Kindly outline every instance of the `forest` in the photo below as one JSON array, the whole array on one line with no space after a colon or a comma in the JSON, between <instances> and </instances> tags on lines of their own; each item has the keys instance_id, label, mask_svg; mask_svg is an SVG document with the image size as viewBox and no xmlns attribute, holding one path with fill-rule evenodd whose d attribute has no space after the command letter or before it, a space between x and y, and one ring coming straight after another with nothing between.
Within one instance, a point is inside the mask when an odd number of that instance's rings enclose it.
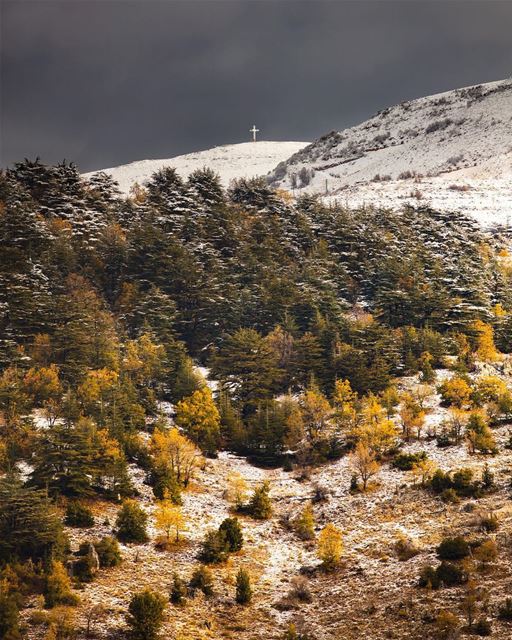
<instances>
[{"instance_id":1,"label":"forest","mask_svg":"<svg viewBox=\"0 0 512 640\"><path fill-rule=\"evenodd\" d=\"M500 448L492 428L512 420L512 393L497 374L476 375L482 362L499 368L512 348L512 261L504 234L484 232L464 214L446 214L423 207L394 211L329 204L312 195L297 198L271 188L263 178L237 180L226 190L208 167L182 179L172 168L162 169L124 198L107 174L99 172L86 181L72 162L49 166L37 160L19 162L0 176L0 636L8 640L27 637L54 640L94 636L94 629L109 630L108 611L92 606L80 625L73 618L82 585L122 564L122 546L147 543L152 537L148 512L139 504L140 488L134 480L134 468L152 493L155 542L161 553L174 553L189 526L182 508L202 469L224 452L245 458L258 468L292 470L305 479L328 462L350 458L352 472L344 481L353 494L366 494L383 465L412 473L422 492L445 504L492 494L494 474L487 466L478 478L465 468L443 471L423 452L403 452L401 444L428 437L440 448L466 443L471 455L493 456ZM208 599L214 591L212 570L246 547L245 523L270 520L275 511L268 482L256 483L251 494L243 477L232 472L228 484L230 515L203 537L190 580L175 572L166 592L146 589L134 594L125 613L127 627L135 640L156 639L168 606L178 609L199 592ZM470 555L486 566L498 553L491 538L474 547L460 536L439 543L439 567L424 566L417 587L434 591L445 585L466 584L467 628L485 629L486 617L475 618L483 600L470 570L461 563ZM324 499L318 486L314 498L286 525L304 545L314 541L320 568L327 576L335 573L343 555L342 530L331 521L316 527L313 504ZM98 504L111 504L116 513L106 535L73 546L70 531L93 526ZM233 599L241 607L250 605L256 588L251 572L241 567L233 584ZM448 413L443 429L431 433L427 418L434 390ZM444 608L434 621L440 638L448 638L458 624ZM292 622L271 637L304 640L316 637ZM297 582L295 599L309 598L303 582ZM501 619L512 619L512 603L502 604ZM23 612L36 597L38 605L29 620ZM399 382L414 377L419 384L407 389ZM490 515L484 528L498 527Z\"/></svg>"}]
</instances>

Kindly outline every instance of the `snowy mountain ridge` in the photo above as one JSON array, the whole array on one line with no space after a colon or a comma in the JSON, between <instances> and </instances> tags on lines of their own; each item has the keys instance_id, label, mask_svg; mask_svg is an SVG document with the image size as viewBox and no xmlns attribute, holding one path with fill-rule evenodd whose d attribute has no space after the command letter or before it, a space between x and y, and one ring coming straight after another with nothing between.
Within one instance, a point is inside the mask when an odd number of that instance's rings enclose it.
<instances>
[{"instance_id":1,"label":"snowy mountain ridge","mask_svg":"<svg viewBox=\"0 0 512 640\"><path fill-rule=\"evenodd\" d=\"M206 150L183 155L167 159L137 161L117 167L102 170L117 181L122 192L128 194L133 184L137 183L142 186L147 179L155 172L165 167L174 167L181 176L185 178L194 171L206 167L210 168L220 175L222 183L227 187L230 181L237 178L249 178L266 174L276 167L276 165L306 146L308 142L283 141L259 141L226 145ZM91 172L83 176L87 178L98 172Z\"/></svg>"},{"instance_id":2,"label":"snowy mountain ridge","mask_svg":"<svg viewBox=\"0 0 512 640\"><path fill-rule=\"evenodd\" d=\"M457 210L472 214L486 226L495 222L504 222L512 212L512 79L458 89L402 103L385 109L360 124L342 131L328 133L277 166L271 174L271 182L274 186L292 190L297 194L302 192L317 193L346 202L351 206L375 204L396 208L406 204L428 204L446 211Z\"/></svg>"}]
</instances>

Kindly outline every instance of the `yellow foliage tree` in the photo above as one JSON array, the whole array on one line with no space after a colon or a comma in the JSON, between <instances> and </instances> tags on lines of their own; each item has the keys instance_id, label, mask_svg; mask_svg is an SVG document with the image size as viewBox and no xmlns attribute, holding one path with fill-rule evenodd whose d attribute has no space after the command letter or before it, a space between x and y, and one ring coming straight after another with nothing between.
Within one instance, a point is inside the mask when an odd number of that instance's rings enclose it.
<instances>
[{"instance_id":1,"label":"yellow foliage tree","mask_svg":"<svg viewBox=\"0 0 512 640\"><path fill-rule=\"evenodd\" d=\"M351 455L351 464L354 470L360 477L363 484L363 491L366 491L369 479L378 473L380 466L376 459L375 455L368 445L368 444L363 441L359 441L354 451Z\"/></svg>"},{"instance_id":2,"label":"yellow foliage tree","mask_svg":"<svg viewBox=\"0 0 512 640\"><path fill-rule=\"evenodd\" d=\"M465 379L458 376L455 376L446 380L439 386L439 391L441 395L443 402L448 405L452 405L456 407L461 408L469 406L471 402L471 397L472 391L471 387Z\"/></svg>"},{"instance_id":3,"label":"yellow foliage tree","mask_svg":"<svg viewBox=\"0 0 512 640\"><path fill-rule=\"evenodd\" d=\"M138 339L127 342L125 353L123 360L123 368L136 383L144 385L151 385L159 373L161 372L165 355L165 350L162 345L154 343L148 334L143 334Z\"/></svg>"},{"instance_id":4,"label":"yellow foliage tree","mask_svg":"<svg viewBox=\"0 0 512 640\"><path fill-rule=\"evenodd\" d=\"M356 422L357 414L356 405L358 397L356 392L353 391L348 380L336 380L333 396L334 413L333 417L337 428L341 433L346 434L353 428Z\"/></svg>"},{"instance_id":5,"label":"yellow foliage tree","mask_svg":"<svg viewBox=\"0 0 512 640\"><path fill-rule=\"evenodd\" d=\"M206 386L195 391L192 395L185 398L176 404L176 424L182 428L193 441L197 443L203 451L210 452L215 452L218 446L220 435L220 415L216 405L213 399L211 390Z\"/></svg>"},{"instance_id":6,"label":"yellow foliage tree","mask_svg":"<svg viewBox=\"0 0 512 640\"><path fill-rule=\"evenodd\" d=\"M333 523L328 523L321 531L318 537L318 543L317 550L318 556L322 561L323 565L326 570L333 570L338 566L342 556L343 550L343 538L342 533Z\"/></svg>"},{"instance_id":7,"label":"yellow foliage tree","mask_svg":"<svg viewBox=\"0 0 512 640\"><path fill-rule=\"evenodd\" d=\"M423 487L431 479L437 469L437 465L430 459L427 458L414 463L411 472L415 482L419 481Z\"/></svg>"},{"instance_id":8,"label":"yellow foliage tree","mask_svg":"<svg viewBox=\"0 0 512 640\"><path fill-rule=\"evenodd\" d=\"M157 510L155 514L155 523L157 528L165 534L167 541L169 541L171 533L174 529L175 535L175 541L178 542L179 540L180 533L186 529L186 521L184 516L180 507L167 500L165 500L158 503Z\"/></svg>"},{"instance_id":9,"label":"yellow foliage tree","mask_svg":"<svg viewBox=\"0 0 512 640\"><path fill-rule=\"evenodd\" d=\"M332 409L326 397L318 389L309 389L304 394L301 400L301 404L304 424L309 440L314 441L323 433L328 423L328 420L332 413Z\"/></svg>"},{"instance_id":10,"label":"yellow foliage tree","mask_svg":"<svg viewBox=\"0 0 512 640\"><path fill-rule=\"evenodd\" d=\"M151 451L156 467L165 470L175 478L180 485L187 486L197 468L201 467L203 463L203 459L196 447L190 440L179 432L177 428L173 428L166 430L155 430L152 437L151 444Z\"/></svg>"},{"instance_id":11,"label":"yellow foliage tree","mask_svg":"<svg viewBox=\"0 0 512 640\"><path fill-rule=\"evenodd\" d=\"M246 481L240 473L236 472L233 472L228 475L227 482L228 485L226 495L227 499L231 502L239 509L247 499L248 485Z\"/></svg>"},{"instance_id":12,"label":"yellow foliage tree","mask_svg":"<svg viewBox=\"0 0 512 640\"><path fill-rule=\"evenodd\" d=\"M476 320L472 323L471 328L475 335L475 352L478 359L484 362L494 362L500 359L501 355L497 350L494 343L494 332L492 326L485 323L481 320Z\"/></svg>"},{"instance_id":13,"label":"yellow foliage tree","mask_svg":"<svg viewBox=\"0 0 512 640\"><path fill-rule=\"evenodd\" d=\"M62 389L59 378L59 372L58 368L54 363L49 366L33 368L29 369L24 378L24 384L27 392L34 398L36 402L43 402L52 399L58 398L62 394Z\"/></svg>"}]
</instances>

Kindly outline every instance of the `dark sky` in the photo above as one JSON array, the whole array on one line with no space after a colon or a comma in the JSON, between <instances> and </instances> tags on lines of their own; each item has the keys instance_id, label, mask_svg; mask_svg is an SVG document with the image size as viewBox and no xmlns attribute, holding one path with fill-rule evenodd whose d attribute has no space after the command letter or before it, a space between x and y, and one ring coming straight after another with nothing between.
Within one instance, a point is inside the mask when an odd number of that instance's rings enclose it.
<instances>
[{"instance_id":1,"label":"dark sky","mask_svg":"<svg viewBox=\"0 0 512 640\"><path fill-rule=\"evenodd\" d=\"M1 166L38 154L46 163L67 159L75 160L84 171L146 158L164 158L221 144L247 141L252 123L260 127L262 140L312 140L328 131L356 124L380 109L403 100L463 86L512 76L512 0L182 0L1 0Z\"/></svg>"}]
</instances>

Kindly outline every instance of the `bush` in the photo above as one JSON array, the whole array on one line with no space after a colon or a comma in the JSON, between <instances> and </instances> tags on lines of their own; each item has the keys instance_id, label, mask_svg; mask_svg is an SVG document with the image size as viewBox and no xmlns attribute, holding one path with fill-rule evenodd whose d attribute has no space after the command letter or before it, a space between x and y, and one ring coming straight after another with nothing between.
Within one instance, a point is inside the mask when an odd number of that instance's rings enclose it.
<instances>
[{"instance_id":1,"label":"bush","mask_svg":"<svg viewBox=\"0 0 512 640\"><path fill-rule=\"evenodd\" d=\"M467 580L467 573L460 567L453 563L443 561L436 570L438 581L446 586L454 586L464 584Z\"/></svg>"},{"instance_id":2,"label":"bush","mask_svg":"<svg viewBox=\"0 0 512 640\"><path fill-rule=\"evenodd\" d=\"M225 547L228 552L236 552L242 549L243 545L243 536L239 521L237 518L226 518L221 524L219 528L219 533L223 534L225 542Z\"/></svg>"},{"instance_id":3,"label":"bush","mask_svg":"<svg viewBox=\"0 0 512 640\"><path fill-rule=\"evenodd\" d=\"M92 512L88 507L77 501L71 501L67 503L65 519L64 521L66 525L86 528L94 526L94 518Z\"/></svg>"},{"instance_id":4,"label":"bush","mask_svg":"<svg viewBox=\"0 0 512 640\"><path fill-rule=\"evenodd\" d=\"M248 506L248 511L254 518L263 520L271 518L272 513L272 507L269 495L269 486L267 482L263 482L260 486L256 488Z\"/></svg>"},{"instance_id":5,"label":"bush","mask_svg":"<svg viewBox=\"0 0 512 640\"><path fill-rule=\"evenodd\" d=\"M480 526L485 532L489 533L498 531L499 525L499 521L496 515L493 514L489 514L481 517L480 522Z\"/></svg>"},{"instance_id":6,"label":"bush","mask_svg":"<svg viewBox=\"0 0 512 640\"><path fill-rule=\"evenodd\" d=\"M44 595L46 607L51 608L57 605L67 605L72 606L78 604L78 597L72 592L71 585L71 581L62 563L54 560L51 565L51 569L46 579L45 591Z\"/></svg>"},{"instance_id":7,"label":"bush","mask_svg":"<svg viewBox=\"0 0 512 640\"><path fill-rule=\"evenodd\" d=\"M505 602L499 607L498 613L498 617L503 620L512 621L512 598L506 598Z\"/></svg>"},{"instance_id":8,"label":"bush","mask_svg":"<svg viewBox=\"0 0 512 640\"><path fill-rule=\"evenodd\" d=\"M468 497L478 497L481 493L480 484L477 482L473 482L473 470L466 468L458 470L452 475L439 469L434 473L430 482L430 486L433 492L447 497L447 501L451 501L448 490L453 490L457 496Z\"/></svg>"},{"instance_id":9,"label":"bush","mask_svg":"<svg viewBox=\"0 0 512 640\"><path fill-rule=\"evenodd\" d=\"M427 455L424 451L414 454L400 453L392 460L391 466L402 471L408 471L412 470L413 466L418 463L427 459Z\"/></svg>"},{"instance_id":10,"label":"bush","mask_svg":"<svg viewBox=\"0 0 512 640\"><path fill-rule=\"evenodd\" d=\"M94 542L94 546L98 554L101 568L113 567L119 565L122 561L121 551L118 543L116 539L110 536L105 536L100 540Z\"/></svg>"},{"instance_id":11,"label":"bush","mask_svg":"<svg viewBox=\"0 0 512 640\"><path fill-rule=\"evenodd\" d=\"M470 553L470 548L467 542L461 536L451 538L447 538L442 541L437 548L437 554L440 559L445 560L459 560L467 557Z\"/></svg>"},{"instance_id":12,"label":"bush","mask_svg":"<svg viewBox=\"0 0 512 640\"><path fill-rule=\"evenodd\" d=\"M441 499L446 503L455 503L460 502L460 499L456 492L453 488L449 488L444 490L441 495Z\"/></svg>"},{"instance_id":13,"label":"bush","mask_svg":"<svg viewBox=\"0 0 512 640\"><path fill-rule=\"evenodd\" d=\"M452 482L450 474L444 472L440 469L437 469L434 473L430 482L430 485L434 493L439 494L448 489L452 488Z\"/></svg>"},{"instance_id":14,"label":"bush","mask_svg":"<svg viewBox=\"0 0 512 640\"><path fill-rule=\"evenodd\" d=\"M249 603L252 598L252 590L250 582L250 576L248 572L242 568L239 569L236 579L236 602L239 604L245 604Z\"/></svg>"},{"instance_id":15,"label":"bush","mask_svg":"<svg viewBox=\"0 0 512 640\"><path fill-rule=\"evenodd\" d=\"M166 603L165 599L162 595L147 589L134 595L131 601L128 609L127 622L131 629L133 640L155 640L161 627L163 622Z\"/></svg>"},{"instance_id":16,"label":"bush","mask_svg":"<svg viewBox=\"0 0 512 640\"><path fill-rule=\"evenodd\" d=\"M118 514L116 519L117 537L124 542L135 542L142 543L148 541L148 536L146 530L148 516L135 500L126 500L123 504L121 509Z\"/></svg>"},{"instance_id":17,"label":"bush","mask_svg":"<svg viewBox=\"0 0 512 640\"><path fill-rule=\"evenodd\" d=\"M481 618L475 623L474 628L474 634L481 636L490 636L492 632L492 626L491 621L485 618Z\"/></svg>"},{"instance_id":18,"label":"bush","mask_svg":"<svg viewBox=\"0 0 512 640\"><path fill-rule=\"evenodd\" d=\"M228 547L225 534L223 531L215 531L214 529L207 531L205 537L200 555L200 559L204 562L210 564L215 564L225 562L228 556Z\"/></svg>"},{"instance_id":19,"label":"bush","mask_svg":"<svg viewBox=\"0 0 512 640\"><path fill-rule=\"evenodd\" d=\"M438 589L440 585L439 577L435 568L431 566L426 566L421 570L418 584L421 588L429 588Z\"/></svg>"},{"instance_id":20,"label":"bush","mask_svg":"<svg viewBox=\"0 0 512 640\"><path fill-rule=\"evenodd\" d=\"M213 576L211 571L206 566L202 565L193 572L189 585L192 591L198 590L202 591L204 595L208 597L213 595Z\"/></svg>"},{"instance_id":21,"label":"bush","mask_svg":"<svg viewBox=\"0 0 512 640\"><path fill-rule=\"evenodd\" d=\"M170 599L173 604L178 605L182 605L185 603L188 592L187 587L185 583L181 577L177 573L173 573L173 581L170 594Z\"/></svg>"},{"instance_id":22,"label":"bush","mask_svg":"<svg viewBox=\"0 0 512 640\"><path fill-rule=\"evenodd\" d=\"M457 471L453 474L453 487L459 496L470 497L478 497L479 491L478 483L473 482L473 470L466 468L464 468Z\"/></svg>"}]
</instances>

